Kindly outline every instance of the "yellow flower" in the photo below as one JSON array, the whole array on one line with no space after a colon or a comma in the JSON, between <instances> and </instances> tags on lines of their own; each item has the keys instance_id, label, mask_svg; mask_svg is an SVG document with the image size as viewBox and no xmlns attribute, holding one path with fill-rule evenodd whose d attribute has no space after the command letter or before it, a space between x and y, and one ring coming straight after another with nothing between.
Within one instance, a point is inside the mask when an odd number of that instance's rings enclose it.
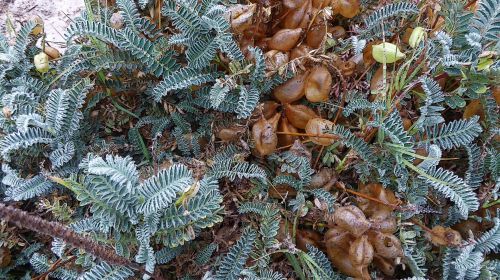
<instances>
[{"instance_id":1,"label":"yellow flower","mask_svg":"<svg viewBox=\"0 0 500 280\"><path fill-rule=\"evenodd\" d=\"M380 44L372 46L372 53L373 57L377 62L382 63L393 63L405 57L405 54L401 52L397 46L391 43L380 43Z\"/></svg>"}]
</instances>

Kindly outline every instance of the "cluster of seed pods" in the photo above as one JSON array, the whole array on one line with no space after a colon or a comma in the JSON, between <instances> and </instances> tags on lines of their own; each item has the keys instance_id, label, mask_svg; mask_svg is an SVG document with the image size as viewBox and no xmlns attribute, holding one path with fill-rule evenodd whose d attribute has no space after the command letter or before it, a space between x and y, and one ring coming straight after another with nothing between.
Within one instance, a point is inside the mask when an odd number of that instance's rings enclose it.
<instances>
[{"instance_id":1,"label":"cluster of seed pods","mask_svg":"<svg viewBox=\"0 0 500 280\"><path fill-rule=\"evenodd\" d=\"M398 262L403 255L402 247L400 241L394 234L397 228L396 220L391 207L370 200L360 199L358 206L351 205L336 208L333 218L332 225L323 237L328 257L336 268L343 273L352 277L363 279L370 279L368 267L372 263L388 276L393 276ZM397 200L393 192L384 188L379 184L368 184L360 188L360 192L385 203L389 205L397 205Z\"/></svg>"},{"instance_id":2,"label":"cluster of seed pods","mask_svg":"<svg viewBox=\"0 0 500 280\"><path fill-rule=\"evenodd\" d=\"M240 37L240 46L246 55L251 55L246 49L251 46L260 47L265 53L267 71L276 71L292 60L303 58L309 55L311 51L321 46L326 37L338 39L346 35L346 30L341 26L333 26L325 15L327 10L332 11L334 15L351 18L359 13L359 0L348 1L340 0L284 0L274 5L270 5L269 12L265 18L261 4L243 5L236 6L231 13L231 22L232 28ZM252 135L255 145L255 155L264 156L271 154L278 148L292 145L302 131L309 135L322 135L324 131L333 127L333 123L326 119L321 118L314 110L307 106L299 103L301 99L305 98L312 103L328 101L333 79L327 64L317 63L303 63L300 71L293 77L283 84L275 88L273 92L274 101L266 101L263 105L263 113L261 118L253 124ZM352 75L357 64L352 61L345 62L338 59L327 61L344 75ZM326 137L311 137L311 141L319 145L327 146L333 143L334 139Z\"/></svg>"}]
</instances>

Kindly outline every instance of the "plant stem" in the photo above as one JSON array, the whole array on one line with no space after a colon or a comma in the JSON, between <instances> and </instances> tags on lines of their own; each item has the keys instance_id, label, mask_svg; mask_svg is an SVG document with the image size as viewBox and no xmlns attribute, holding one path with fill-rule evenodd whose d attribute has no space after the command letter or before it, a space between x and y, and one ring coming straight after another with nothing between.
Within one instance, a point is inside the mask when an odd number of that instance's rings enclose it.
<instances>
[{"instance_id":1,"label":"plant stem","mask_svg":"<svg viewBox=\"0 0 500 280\"><path fill-rule=\"evenodd\" d=\"M276 132L276 134L286 135L299 136L315 137L320 138L336 139L340 139L340 136L331 134L314 134L304 133L286 132Z\"/></svg>"}]
</instances>

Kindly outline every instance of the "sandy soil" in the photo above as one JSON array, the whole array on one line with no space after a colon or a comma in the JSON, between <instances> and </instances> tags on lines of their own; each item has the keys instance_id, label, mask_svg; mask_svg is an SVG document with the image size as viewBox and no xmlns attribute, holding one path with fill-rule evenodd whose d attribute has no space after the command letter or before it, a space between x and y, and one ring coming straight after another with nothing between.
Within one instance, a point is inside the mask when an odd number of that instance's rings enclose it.
<instances>
[{"instance_id":1,"label":"sandy soil","mask_svg":"<svg viewBox=\"0 0 500 280\"><path fill-rule=\"evenodd\" d=\"M5 33L6 20L8 15L17 30L20 27L21 23L36 15L40 16L44 20L45 30L47 35L46 40L53 45L61 47L64 45L64 33L71 20L78 16L84 7L84 0L0 0L0 30Z\"/></svg>"}]
</instances>

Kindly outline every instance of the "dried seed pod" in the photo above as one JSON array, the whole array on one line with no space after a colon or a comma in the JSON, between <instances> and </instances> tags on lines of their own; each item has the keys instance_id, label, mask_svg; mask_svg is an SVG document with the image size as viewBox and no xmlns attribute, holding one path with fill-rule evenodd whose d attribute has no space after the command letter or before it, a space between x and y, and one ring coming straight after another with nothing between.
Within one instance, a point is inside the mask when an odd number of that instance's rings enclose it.
<instances>
[{"instance_id":1,"label":"dried seed pod","mask_svg":"<svg viewBox=\"0 0 500 280\"><path fill-rule=\"evenodd\" d=\"M359 265L368 266L372 262L374 254L374 250L372 245L368 241L368 237L365 235L357 238L351 245L349 251L349 258L354 264Z\"/></svg>"},{"instance_id":2,"label":"dried seed pod","mask_svg":"<svg viewBox=\"0 0 500 280\"><path fill-rule=\"evenodd\" d=\"M329 31L332 35L333 38L337 39L345 37L346 33L344 27L340 26L334 26L329 29Z\"/></svg>"},{"instance_id":3,"label":"dried seed pod","mask_svg":"<svg viewBox=\"0 0 500 280\"><path fill-rule=\"evenodd\" d=\"M121 12L116 12L114 13L113 13L110 19L110 26L113 28L118 30L123 28L124 26L124 20L122 15Z\"/></svg>"},{"instance_id":4,"label":"dried seed pod","mask_svg":"<svg viewBox=\"0 0 500 280\"><path fill-rule=\"evenodd\" d=\"M304 44L301 45L294 48L290 51L290 60L296 59L296 58L308 56L311 49L310 47Z\"/></svg>"},{"instance_id":5,"label":"dried seed pod","mask_svg":"<svg viewBox=\"0 0 500 280\"><path fill-rule=\"evenodd\" d=\"M281 105L274 101L264 101L261 106L262 106L262 113L264 116L264 118L269 119L275 115L277 111L277 108L281 107L279 106Z\"/></svg>"},{"instance_id":6,"label":"dried seed pod","mask_svg":"<svg viewBox=\"0 0 500 280\"><path fill-rule=\"evenodd\" d=\"M290 12L290 10L285 11L286 15L287 14L281 23L281 26L284 28L293 29L299 27L306 16L309 15L312 9L312 5L311 0L305 0L299 8L294 8Z\"/></svg>"},{"instance_id":7,"label":"dried seed pod","mask_svg":"<svg viewBox=\"0 0 500 280\"><path fill-rule=\"evenodd\" d=\"M348 251L333 247L327 247L327 254L330 260L335 267L342 273L346 275L360 279L366 280L371 279L366 266L358 265L354 264L350 259L351 258L345 257L348 255Z\"/></svg>"},{"instance_id":8,"label":"dried seed pod","mask_svg":"<svg viewBox=\"0 0 500 280\"><path fill-rule=\"evenodd\" d=\"M59 58L60 56L60 52L55 48L49 46L45 46L44 51L44 53L48 55L50 60Z\"/></svg>"},{"instance_id":9,"label":"dried seed pod","mask_svg":"<svg viewBox=\"0 0 500 280\"><path fill-rule=\"evenodd\" d=\"M324 25L316 25L312 27L311 27L307 33L306 36L306 44L309 46L314 49L318 48L326 35L327 31L329 31L330 28Z\"/></svg>"},{"instance_id":10,"label":"dried seed pod","mask_svg":"<svg viewBox=\"0 0 500 280\"><path fill-rule=\"evenodd\" d=\"M308 106L302 105L295 105L285 104L284 107L284 111L287 118L290 123L295 127L301 129L305 129L306 126L309 120L318 117L316 113L310 108Z\"/></svg>"},{"instance_id":11,"label":"dried seed pod","mask_svg":"<svg viewBox=\"0 0 500 280\"><path fill-rule=\"evenodd\" d=\"M289 59L289 54L285 52L281 52L276 50L271 50L265 53L265 59L266 69L269 71L278 71L278 69L287 63L288 63Z\"/></svg>"},{"instance_id":12,"label":"dried seed pod","mask_svg":"<svg viewBox=\"0 0 500 280\"><path fill-rule=\"evenodd\" d=\"M391 216L392 217L383 218L377 217L368 219L371 223L371 229L374 230L380 231L380 232L392 234L392 233L396 232L397 228L397 223L396 218Z\"/></svg>"},{"instance_id":13,"label":"dried seed pod","mask_svg":"<svg viewBox=\"0 0 500 280\"><path fill-rule=\"evenodd\" d=\"M388 204L397 205L398 201L394 194L391 190L384 188L381 184L375 183L370 184L362 185L358 188L360 192L384 202L384 203ZM366 199L360 197L358 200L358 205L368 217L376 218L380 220L392 216L393 210L391 207Z\"/></svg>"},{"instance_id":14,"label":"dried seed pod","mask_svg":"<svg viewBox=\"0 0 500 280\"><path fill-rule=\"evenodd\" d=\"M48 55L43 52L40 52L40 53L34 56L34 63L36 70L40 73L44 73L48 72L49 68L49 60Z\"/></svg>"},{"instance_id":15,"label":"dried seed pod","mask_svg":"<svg viewBox=\"0 0 500 280\"><path fill-rule=\"evenodd\" d=\"M403 256L403 252L400 240L395 236L393 234L389 234L371 230L368 233L368 240L373 246L375 250L376 254L377 254L383 257L392 259L394 258Z\"/></svg>"},{"instance_id":16,"label":"dried seed pod","mask_svg":"<svg viewBox=\"0 0 500 280\"><path fill-rule=\"evenodd\" d=\"M253 17L255 13L256 9L255 3L250 5L235 5L231 7L230 12L230 21L232 30L239 35L252 26Z\"/></svg>"},{"instance_id":17,"label":"dried seed pod","mask_svg":"<svg viewBox=\"0 0 500 280\"><path fill-rule=\"evenodd\" d=\"M324 131L332 129L334 125L331 121L324 119L318 118L314 118L308 121L305 129L306 133L310 134L319 135L330 135L332 134L324 133ZM328 146L334 143L336 139L324 137L309 137L309 140L316 144L324 146Z\"/></svg>"},{"instance_id":18,"label":"dried seed pod","mask_svg":"<svg viewBox=\"0 0 500 280\"><path fill-rule=\"evenodd\" d=\"M9 248L5 247L1 246L3 247L0 247L0 268L4 268L8 266L11 262L12 258Z\"/></svg>"},{"instance_id":19,"label":"dried seed pod","mask_svg":"<svg viewBox=\"0 0 500 280\"><path fill-rule=\"evenodd\" d=\"M217 132L217 137L224 141L229 142L237 140L245 130L245 128L243 127L233 126L235 127L224 128L220 129L218 133Z\"/></svg>"},{"instance_id":20,"label":"dried seed pod","mask_svg":"<svg viewBox=\"0 0 500 280\"><path fill-rule=\"evenodd\" d=\"M34 22L36 24L34 28L32 29L31 34L36 36L42 33L44 28L44 24L43 20L40 16L36 15L37 16L33 16L30 20Z\"/></svg>"},{"instance_id":21,"label":"dried seed pod","mask_svg":"<svg viewBox=\"0 0 500 280\"><path fill-rule=\"evenodd\" d=\"M324 236L324 240L326 248L331 247L333 247L342 249L346 251L348 251L350 247L351 242L355 239L348 231L338 226L334 226L327 231Z\"/></svg>"},{"instance_id":22,"label":"dried seed pod","mask_svg":"<svg viewBox=\"0 0 500 280\"><path fill-rule=\"evenodd\" d=\"M340 207L335 211L334 216L334 222L339 226L347 230L352 234L357 237L361 236L364 233L370 228L370 222L366 218L362 211L357 207L353 205L346 206Z\"/></svg>"},{"instance_id":23,"label":"dried seed pod","mask_svg":"<svg viewBox=\"0 0 500 280\"><path fill-rule=\"evenodd\" d=\"M287 116L282 116L282 117L279 124L278 130L279 132L292 133L298 133L298 130L289 123L286 117ZM278 143L279 147L282 147L292 145L298 137L298 136L283 134L279 134L278 137Z\"/></svg>"},{"instance_id":24,"label":"dried seed pod","mask_svg":"<svg viewBox=\"0 0 500 280\"><path fill-rule=\"evenodd\" d=\"M425 39L426 33L425 29L421 27L417 27L414 29L413 30L409 39L409 44L412 48L416 48L420 43L421 42Z\"/></svg>"},{"instance_id":25,"label":"dried seed pod","mask_svg":"<svg viewBox=\"0 0 500 280\"><path fill-rule=\"evenodd\" d=\"M360 4L359 0L333 0L331 5L334 12L340 14L344 17L348 18L352 18L358 14L360 10Z\"/></svg>"},{"instance_id":26,"label":"dried seed pod","mask_svg":"<svg viewBox=\"0 0 500 280\"><path fill-rule=\"evenodd\" d=\"M292 9L296 9L302 6L308 0L283 0L282 3L285 8Z\"/></svg>"},{"instance_id":27,"label":"dried seed pod","mask_svg":"<svg viewBox=\"0 0 500 280\"><path fill-rule=\"evenodd\" d=\"M349 60L344 62L339 63L338 67L342 75L348 77L354 74L356 69L356 63L353 61Z\"/></svg>"},{"instance_id":28,"label":"dried seed pod","mask_svg":"<svg viewBox=\"0 0 500 280\"><path fill-rule=\"evenodd\" d=\"M274 116L271 121L265 120L267 119L262 118L253 125L252 130L252 136L255 143L255 150L258 156L265 156L271 154L276 150L278 141L276 133L276 128L273 124ZM275 115L279 117L279 113Z\"/></svg>"},{"instance_id":29,"label":"dried seed pod","mask_svg":"<svg viewBox=\"0 0 500 280\"><path fill-rule=\"evenodd\" d=\"M383 66L380 66L375 72L372 77L370 83L370 87L371 95L375 95L384 92L384 81L383 70ZM387 71L386 72L386 84L385 82L386 88L387 88L390 83L391 72Z\"/></svg>"},{"instance_id":30,"label":"dried seed pod","mask_svg":"<svg viewBox=\"0 0 500 280\"><path fill-rule=\"evenodd\" d=\"M295 47L299 39L302 32L302 28L297 28L295 29L283 29L275 33L268 43L269 48L281 51L288 51Z\"/></svg>"},{"instance_id":31,"label":"dried seed pod","mask_svg":"<svg viewBox=\"0 0 500 280\"><path fill-rule=\"evenodd\" d=\"M304 90L306 82L306 78L308 77L309 72L307 71L292 78L288 80L284 83L274 89L273 93L274 97L282 103L286 104L287 103L291 103L300 100L304 95Z\"/></svg>"},{"instance_id":32,"label":"dried seed pod","mask_svg":"<svg viewBox=\"0 0 500 280\"><path fill-rule=\"evenodd\" d=\"M410 120L412 119L406 118L402 118L403 124L404 129L407 131L410 129L413 124L414 123Z\"/></svg>"},{"instance_id":33,"label":"dried seed pod","mask_svg":"<svg viewBox=\"0 0 500 280\"><path fill-rule=\"evenodd\" d=\"M459 246L462 242L462 238L459 232L450 228L438 225L432 228L432 233L426 233L426 237L431 240L432 243L437 246Z\"/></svg>"},{"instance_id":34,"label":"dried seed pod","mask_svg":"<svg viewBox=\"0 0 500 280\"><path fill-rule=\"evenodd\" d=\"M322 187L332 179L334 175L334 170L330 168L322 168L321 170L312 176L311 181L309 187L313 189L321 188Z\"/></svg>"},{"instance_id":35,"label":"dried seed pod","mask_svg":"<svg viewBox=\"0 0 500 280\"><path fill-rule=\"evenodd\" d=\"M375 255L374 258L373 262L385 275L389 276L393 276L395 272L395 266L393 262L391 260Z\"/></svg>"},{"instance_id":36,"label":"dried seed pod","mask_svg":"<svg viewBox=\"0 0 500 280\"><path fill-rule=\"evenodd\" d=\"M312 2L312 6L318 9L322 9L329 6L331 1L332 0L313 0Z\"/></svg>"},{"instance_id":37,"label":"dried seed pod","mask_svg":"<svg viewBox=\"0 0 500 280\"><path fill-rule=\"evenodd\" d=\"M485 116L484 109L480 100L481 99L474 99L469 102L465 108L463 115L463 119L468 119L475 115L479 116L480 120L484 120Z\"/></svg>"},{"instance_id":38,"label":"dried seed pod","mask_svg":"<svg viewBox=\"0 0 500 280\"><path fill-rule=\"evenodd\" d=\"M317 232L313 230L305 229L301 229L296 231L296 242L297 248L298 248L303 251L307 252L307 244L311 245L317 248L321 248L321 244L322 236Z\"/></svg>"},{"instance_id":39,"label":"dried seed pod","mask_svg":"<svg viewBox=\"0 0 500 280\"><path fill-rule=\"evenodd\" d=\"M306 80L305 85L305 95L307 99L311 102L322 102L327 100L331 89L332 83L332 77L330 73L326 67L322 66L317 66L312 69L309 75Z\"/></svg>"}]
</instances>

